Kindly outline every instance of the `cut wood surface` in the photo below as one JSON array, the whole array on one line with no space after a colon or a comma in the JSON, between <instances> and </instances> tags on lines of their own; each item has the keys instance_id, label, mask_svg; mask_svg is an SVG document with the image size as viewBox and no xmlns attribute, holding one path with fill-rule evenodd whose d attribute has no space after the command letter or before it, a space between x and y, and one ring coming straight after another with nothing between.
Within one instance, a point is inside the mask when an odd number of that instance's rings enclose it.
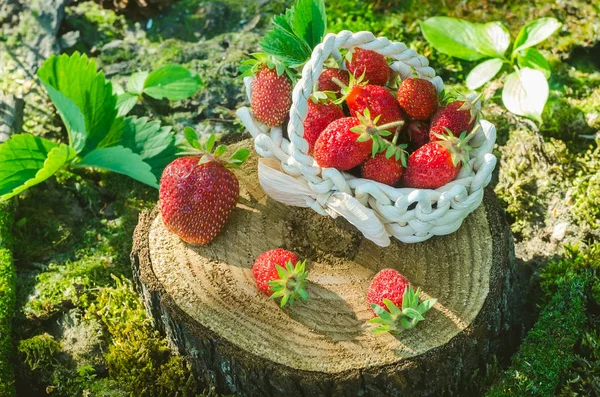
<instances>
[{"instance_id":1,"label":"cut wood surface","mask_svg":"<svg viewBox=\"0 0 600 397\"><path fill-rule=\"evenodd\" d=\"M222 392L232 392L241 395L396 395L410 390L412 395L427 395L460 389L467 376L490 354L502 348L503 335L516 319L519 296L511 280L514 268L511 238L493 195L488 192L482 206L465 220L458 232L416 244L405 244L394 241L390 247L382 248L365 239L346 221L319 216L310 209L288 207L268 198L259 186L256 171L257 158L252 156L245 166L246 172L237 172L241 188L239 203L223 233L208 246L196 246L185 243L165 229L158 210L143 214L134 237L134 270L148 309L171 342L190 359L199 376ZM434 297L439 301L416 328L397 335L371 333L368 321L373 315L365 299L370 280L380 270L388 267L397 269L423 290L421 298ZM307 260L310 300L283 309L256 289L251 270L254 259L264 251L280 247L288 248Z\"/></svg>"}]
</instances>

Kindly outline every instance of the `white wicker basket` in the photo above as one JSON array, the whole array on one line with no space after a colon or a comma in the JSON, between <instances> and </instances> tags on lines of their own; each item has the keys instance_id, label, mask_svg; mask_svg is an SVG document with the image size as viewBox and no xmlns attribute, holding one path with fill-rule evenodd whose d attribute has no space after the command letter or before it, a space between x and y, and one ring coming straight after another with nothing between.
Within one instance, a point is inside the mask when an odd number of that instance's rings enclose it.
<instances>
[{"instance_id":1,"label":"white wicker basket","mask_svg":"<svg viewBox=\"0 0 600 397\"><path fill-rule=\"evenodd\" d=\"M329 55L338 60L342 59L339 49L350 49L356 47L373 50L395 61L389 66L403 78L413 77L414 73L431 81L440 93L443 89L443 81L428 64L428 60L400 42L393 42L383 37L376 38L371 32L357 32L343 31L337 34L328 34L313 51L311 58L304 66L301 79L297 83L293 91L293 102L287 131L291 141L284 138L281 127L269 127L257 121L247 107L241 107L236 113L254 138L255 149L260 156L258 171L260 184L267 194L276 200L289 205L312 208L320 214L335 217L341 215L360 230L366 238L383 247L388 246L392 235L404 243L421 242L435 235L445 235L457 230L464 219L480 205L483 197L483 189L487 186L496 163L496 157L492 154L496 133L495 126L485 120L477 120L481 127L471 142L474 149L470 154L470 162L463 167L455 180L438 189L396 188L370 180L356 177L332 168L321 168L308 153L308 143L303 137L303 124L307 111L307 101ZM251 97L251 76L245 79L247 97Z\"/></svg>"}]
</instances>

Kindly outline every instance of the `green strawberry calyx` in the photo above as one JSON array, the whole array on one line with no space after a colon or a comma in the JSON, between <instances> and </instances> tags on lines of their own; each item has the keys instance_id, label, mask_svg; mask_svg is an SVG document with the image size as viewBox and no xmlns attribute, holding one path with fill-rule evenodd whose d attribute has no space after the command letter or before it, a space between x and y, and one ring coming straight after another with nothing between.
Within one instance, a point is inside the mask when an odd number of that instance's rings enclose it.
<instances>
[{"instance_id":1,"label":"green strawberry calyx","mask_svg":"<svg viewBox=\"0 0 600 397\"><path fill-rule=\"evenodd\" d=\"M336 93L332 91L320 91L315 88L314 88L312 93L309 98L313 103L318 104L320 103L325 104L332 103L336 103ZM315 86L316 88L316 83Z\"/></svg>"},{"instance_id":2,"label":"green strawberry calyx","mask_svg":"<svg viewBox=\"0 0 600 397\"><path fill-rule=\"evenodd\" d=\"M469 160L469 154L473 149L470 143L471 140L481 127L478 123L470 133L464 131L457 137L446 127L446 134L433 134L440 140L435 142L447 149L451 156L452 160L454 166L458 166L460 163L467 164Z\"/></svg>"},{"instance_id":3,"label":"green strawberry calyx","mask_svg":"<svg viewBox=\"0 0 600 397\"><path fill-rule=\"evenodd\" d=\"M254 53L250 55L254 58L243 61L237 69L241 73L240 78L256 75L260 69L264 66L275 71L279 77L285 73L290 79L293 85L296 81L296 72L290 68L281 61L272 56L270 56L264 53Z\"/></svg>"},{"instance_id":4,"label":"green strawberry calyx","mask_svg":"<svg viewBox=\"0 0 600 397\"><path fill-rule=\"evenodd\" d=\"M408 153L405 149L409 146L406 144L397 144L398 139L400 130L397 129L391 142L383 141L387 144L387 148L385 150L385 155L386 159L391 159L389 158L394 157L396 161L401 161L403 167L406 168L407 166L407 161Z\"/></svg>"},{"instance_id":5,"label":"green strawberry calyx","mask_svg":"<svg viewBox=\"0 0 600 397\"><path fill-rule=\"evenodd\" d=\"M362 75L357 78L354 74L350 73L349 76L349 81L348 85L344 84L343 82L333 76L332 81L333 82L340 87L340 92L342 95L338 100L337 98L336 103L341 104L346 101L351 94L355 87L360 87L368 85L368 81L364 79L366 71L364 71Z\"/></svg>"},{"instance_id":6,"label":"green strawberry calyx","mask_svg":"<svg viewBox=\"0 0 600 397\"><path fill-rule=\"evenodd\" d=\"M394 303L387 299L383 299L386 308L376 304L370 304L377 317L370 319L370 323L377 324L377 327L372 330L373 333L381 333L388 332L393 334L397 334L406 329L414 328L419 322L424 320L423 316L438 300L434 298L425 300L419 303L420 287L415 291L410 284L404 291L402 303L402 308L398 308Z\"/></svg>"},{"instance_id":7,"label":"green strawberry calyx","mask_svg":"<svg viewBox=\"0 0 600 397\"><path fill-rule=\"evenodd\" d=\"M227 167L232 168L237 168L246 161L250 153L248 149L242 148L235 151L232 155L227 158L222 158L227 150L227 146L222 144L215 147L216 139L216 134L210 134L207 139L201 142L195 130L190 127L184 127L184 134L185 140L180 146L180 150L177 154L181 156L200 156L199 164L203 164L212 161L218 161Z\"/></svg>"},{"instance_id":8,"label":"green strawberry calyx","mask_svg":"<svg viewBox=\"0 0 600 397\"><path fill-rule=\"evenodd\" d=\"M365 142L371 139L373 140L372 151L372 157L375 157L376 154L388 149L390 143L381 137L390 136L392 133L387 130L396 127L396 133L405 122L401 120L381 125L377 125L380 118L380 114L373 119L371 119L371 115L369 109L365 108L363 116L357 112L356 115L360 122L360 124L350 129L350 131L359 135L356 141L359 142Z\"/></svg>"},{"instance_id":9,"label":"green strawberry calyx","mask_svg":"<svg viewBox=\"0 0 600 397\"><path fill-rule=\"evenodd\" d=\"M305 289L308 282L307 280L308 272L305 268L306 266L306 261L299 261L295 266L289 261L287 261L284 267L277 265L276 266L279 278L268 282L270 289L273 293L271 299L281 298L280 306L284 307L288 302L291 307L295 300L300 300L307 301L309 297Z\"/></svg>"}]
</instances>

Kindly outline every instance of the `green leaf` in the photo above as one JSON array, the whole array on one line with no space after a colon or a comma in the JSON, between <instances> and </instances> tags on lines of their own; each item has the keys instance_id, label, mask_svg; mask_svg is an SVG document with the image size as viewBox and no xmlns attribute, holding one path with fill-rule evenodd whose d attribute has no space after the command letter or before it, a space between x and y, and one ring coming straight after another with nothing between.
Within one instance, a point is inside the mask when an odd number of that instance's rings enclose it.
<instances>
[{"instance_id":1,"label":"green leaf","mask_svg":"<svg viewBox=\"0 0 600 397\"><path fill-rule=\"evenodd\" d=\"M522 68L526 68L527 67L541 71L544 75L547 80L551 76L551 71L550 66L545 58L537 49L532 48L529 48L519 51L517 58L519 66Z\"/></svg>"},{"instance_id":2,"label":"green leaf","mask_svg":"<svg viewBox=\"0 0 600 397\"><path fill-rule=\"evenodd\" d=\"M105 80L104 74L97 72L95 62L76 52L71 56L64 54L60 56L53 56L45 61L37 74L48 92L68 130L70 142L76 151L82 155L94 149L109 131L117 113L116 103L118 98L113 94L111 83Z\"/></svg>"},{"instance_id":3,"label":"green leaf","mask_svg":"<svg viewBox=\"0 0 600 397\"><path fill-rule=\"evenodd\" d=\"M424 319L419 311L413 308L407 308L403 310L403 314L407 317L413 319L415 319L419 321L423 321Z\"/></svg>"},{"instance_id":4,"label":"green leaf","mask_svg":"<svg viewBox=\"0 0 600 397\"><path fill-rule=\"evenodd\" d=\"M477 60L486 57L486 54L479 51L477 47L479 31L477 25L461 19L446 17L432 17L420 23L422 33L431 46L440 52L458 58L466 60Z\"/></svg>"},{"instance_id":5,"label":"green leaf","mask_svg":"<svg viewBox=\"0 0 600 397\"><path fill-rule=\"evenodd\" d=\"M125 92L124 88L117 82L115 81L111 81L112 86L113 94L118 96L124 94Z\"/></svg>"},{"instance_id":6,"label":"green leaf","mask_svg":"<svg viewBox=\"0 0 600 397\"><path fill-rule=\"evenodd\" d=\"M520 50L537 45L538 44L546 39L558 30L562 25L559 21L551 17L546 18L541 18L533 21L524 26L519 33L513 45L513 54L517 54Z\"/></svg>"},{"instance_id":7,"label":"green leaf","mask_svg":"<svg viewBox=\"0 0 600 397\"><path fill-rule=\"evenodd\" d=\"M376 315L384 320L389 321L393 320L392 319L391 314L382 307L376 304L371 304L371 306Z\"/></svg>"},{"instance_id":8,"label":"green leaf","mask_svg":"<svg viewBox=\"0 0 600 397\"><path fill-rule=\"evenodd\" d=\"M388 299L385 298L382 300L385 305L393 317L394 316L399 316L403 313L402 312L393 302Z\"/></svg>"},{"instance_id":9,"label":"green leaf","mask_svg":"<svg viewBox=\"0 0 600 397\"><path fill-rule=\"evenodd\" d=\"M160 122L156 121L149 122L147 118L126 117L123 121L123 132L118 142L114 143L130 149L141 157L141 159L151 167L152 171L156 178L160 179L163 169L176 158L177 149L175 136L171 131L170 127L161 126Z\"/></svg>"},{"instance_id":10,"label":"green leaf","mask_svg":"<svg viewBox=\"0 0 600 397\"><path fill-rule=\"evenodd\" d=\"M273 17L273 24L282 28L282 29L291 33L293 33L293 29L291 25L293 9L293 6L292 8L285 10L287 11L283 14L277 15Z\"/></svg>"},{"instance_id":11,"label":"green leaf","mask_svg":"<svg viewBox=\"0 0 600 397\"><path fill-rule=\"evenodd\" d=\"M226 152L227 148L227 146L225 145L220 145L215 149L214 156L216 157L220 157Z\"/></svg>"},{"instance_id":12,"label":"green leaf","mask_svg":"<svg viewBox=\"0 0 600 397\"><path fill-rule=\"evenodd\" d=\"M216 136L213 132L213 134L210 134L207 140L206 144L206 148L207 152L212 153L213 148L216 141Z\"/></svg>"},{"instance_id":13,"label":"green leaf","mask_svg":"<svg viewBox=\"0 0 600 397\"><path fill-rule=\"evenodd\" d=\"M249 149L242 148L240 149L239 149L231 155L229 161L234 164L242 164L248 157L250 153Z\"/></svg>"},{"instance_id":14,"label":"green leaf","mask_svg":"<svg viewBox=\"0 0 600 397\"><path fill-rule=\"evenodd\" d=\"M466 79L466 85L470 90L474 90L482 86L489 81L499 72L503 65L503 60L498 58L495 58L484 61L471 70Z\"/></svg>"},{"instance_id":15,"label":"green leaf","mask_svg":"<svg viewBox=\"0 0 600 397\"><path fill-rule=\"evenodd\" d=\"M476 50L488 56L501 58L503 57L510 44L510 34L507 28L501 22L491 22L484 24L475 24L476 30L475 41L474 45Z\"/></svg>"},{"instance_id":16,"label":"green leaf","mask_svg":"<svg viewBox=\"0 0 600 397\"><path fill-rule=\"evenodd\" d=\"M50 177L68 162L75 158L76 154L74 149L64 144L57 144L46 139L35 137L29 134L16 134L0 146L0 199L5 200L18 194L30 187L40 183Z\"/></svg>"},{"instance_id":17,"label":"green leaf","mask_svg":"<svg viewBox=\"0 0 600 397\"><path fill-rule=\"evenodd\" d=\"M144 162L140 156L134 153L128 148L121 146L112 146L114 147L99 148L87 154L76 166L77 168L86 167L93 167L119 173L131 177L131 178L155 188L158 188L157 178L152 172L150 165Z\"/></svg>"},{"instance_id":18,"label":"green leaf","mask_svg":"<svg viewBox=\"0 0 600 397\"><path fill-rule=\"evenodd\" d=\"M298 0L293 9L291 19L291 26L295 34L306 42L312 49L322 41L326 28L326 21L325 6L323 0Z\"/></svg>"},{"instance_id":19,"label":"green leaf","mask_svg":"<svg viewBox=\"0 0 600 397\"><path fill-rule=\"evenodd\" d=\"M145 82L150 72L145 71L141 71L135 73L131 75L127 83L127 91L134 94L139 95L143 92Z\"/></svg>"},{"instance_id":20,"label":"green leaf","mask_svg":"<svg viewBox=\"0 0 600 397\"><path fill-rule=\"evenodd\" d=\"M138 95L130 93L125 93L118 96L116 104L118 111L117 117L121 117L125 116L134 108L138 101Z\"/></svg>"},{"instance_id":21,"label":"green leaf","mask_svg":"<svg viewBox=\"0 0 600 397\"><path fill-rule=\"evenodd\" d=\"M311 50L307 43L300 39L294 34L286 30L279 26L275 26L273 30L269 31L260 43L260 45L264 52L275 57L289 67L296 67L305 63L311 57Z\"/></svg>"},{"instance_id":22,"label":"green leaf","mask_svg":"<svg viewBox=\"0 0 600 397\"><path fill-rule=\"evenodd\" d=\"M86 120L85 116L73 101L68 98L62 93L51 86L46 86L46 89L49 95L66 127L70 145L78 153L83 152L86 146L87 135Z\"/></svg>"},{"instance_id":23,"label":"green leaf","mask_svg":"<svg viewBox=\"0 0 600 397\"><path fill-rule=\"evenodd\" d=\"M437 301L437 299L433 298L432 299L428 299L419 304L416 310L420 313L423 314L430 310L435 304Z\"/></svg>"},{"instance_id":24,"label":"green leaf","mask_svg":"<svg viewBox=\"0 0 600 397\"><path fill-rule=\"evenodd\" d=\"M541 123L541 118L544 107L548 97L549 90L547 81L543 73L538 70L529 68L524 68L514 72L507 76L502 94L503 103L510 112L533 119Z\"/></svg>"},{"instance_id":25,"label":"green leaf","mask_svg":"<svg viewBox=\"0 0 600 397\"><path fill-rule=\"evenodd\" d=\"M192 128L188 126L187 125L184 129L184 136L186 140L190 145L194 147L194 145L198 143L198 136L196 131Z\"/></svg>"},{"instance_id":26,"label":"green leaf","mask_svg":"<svg viewBox=\"0 0 600 397\"><path fill-rule=\"evenodd\" d=\"M165 98L171 101L175 101L188 98L195 94L202 86L202 82L199 76L195 73L179 65L166 65L156 70L149 74L145 81L143 92L151 97L159 100Z\"/></svg>"}]
</instances>

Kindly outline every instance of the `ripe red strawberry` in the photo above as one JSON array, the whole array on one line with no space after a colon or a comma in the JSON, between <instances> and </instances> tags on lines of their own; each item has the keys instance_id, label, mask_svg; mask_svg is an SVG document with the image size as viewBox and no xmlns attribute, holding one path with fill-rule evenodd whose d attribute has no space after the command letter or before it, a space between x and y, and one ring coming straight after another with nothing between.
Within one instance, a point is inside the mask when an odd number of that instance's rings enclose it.
<instances>
[{"instance_id":1,"label":"ripe red strawberry","mask_svg":"<svg viewBox=\"0 0 600 397\"><path fill-rule=\"evenodd\" d=\"M460 170L461 164L468 162L468 153L471 148L467 144L473 135L466 136L464 132L461 137L447 136L440 140L427 143L418 149L410 155L404 175L404 184L406 187L430 189L436 189L455 179Z\"/></svg>"},{"instance_id":2,"label":"ripe red strawberry","mask_svg":"<svg viewBox=\"0 0 600 397\"><path fill-rule=\"evenodd\" d=\"M349 75L348 71L340 69L334 68L325 68L321 74L318 79L317 87L319 91L330 91L335 93L338 98L341 96L340 91L340 86L333 81L334 77L345 85L349 85Z\"/></svg>"},{"instance_id":3,"label":"ripe red strawberry","mask_svg":"<svg viewBox=\"0 0 600 397\"><path fill-rule=\"evenodd\" d=\"M384 298L389 300L397 306L401 308L404 291L410 284L409 280L396 270L390 268L386 268L377 273L371 282L367 295L367 300L369 305L376 304L385 308Z\"/></svg>"},{"instance_id":4,"label":"ripe red strawberry","mask_svg":"<svg viewBox=\"0 0 600 397\"><path fill-rule=\"evenodd\" d=\"M430 141L429 136L429 127L426 122L413 120L408 123L407 129L407 133L409 140L411 144L409 146L413 149L411 150L416 150Z\"/></svg>"},{"instance_id":5,"label":"ripe red strawberry","mask_svg":"<svg viewBox=\"0 0 600 397\"><path fill-rule=\"evenodd\" d=\"M433 117L430 124L430 139L433 141L440 139L435 135L447 135L448 133L447 128L454 136L458 136L465 131L471 131L474 127L477 111L475 107L475 103L466 100L464 101L454 101L439 109L438 110Z\"/></svg>"},{"instance_id":6,"label":"ripe red strawberry","mask_svg":"<svg viewBox=\"0 0 600 397\"><path fill-rule=\"evenodd\" d=\"M374 51L355 48L354 52L350 54L351 60L346 61L346 65L349 72L358 78L364 74L364 79L370 83L368 84L384 86L390 78L390 68L384 56Z\"/></svg>"},{"instance_id":7,"label":"ripe red strawberry","mask_svg":"<svg viewBox=\"0 0 600 397\"><path fill-rule=\"evenodd\" d=\"M372 310L377 317L370 320L371 324L372 323L381 325L372 331L378 333L385 332L398 333L404 329L409 329L415 327L420 321L424 320L423 315L436 303L437 299L428 299L419 303L420 288L415 291L410 285L408 279L394 269L382 269L378 274L376 274L371 283L367 295L367 300L370 305Z\"/></svg>"},{"instance_id":8,"label":"ripe red strawberry","mask_svg":"<svg viewBox=\"0 0 600 397\"><path fill-rule=\"evenodd\" d=\"M303 124L304 128L304 139L306 139L309 145L311 151L313 150L316 140L329 124L335 120L345 117L344 113L340 106L328 100L324 102L319 101L316 104L313 100L309 99L308 104L308 112L305 120Z\"/></svg>"},{"instance_id":9,"label":"ripe red strawberry","mask_svg":"<svg viewBox=\"0 0 600 397\"><path fill-rule=\"evenodd\" d=\"M369 108L370 114L374 117L380 116L378 125L381 125L406 120L395 98L385 87L374 85L352 85L352 82L345 97L351 115L357 117L358 114L364 114L365 110ZM397 127L392 127L387 130L394 134Z\"/></svg>"},{"instance_id":10,"label":"ripe red strawberry","mask_svg":"<svg viewBox=\"0 0 600 397\"><path fill-rule=\"evenodd\" d=\"M439 105L439 100L437 91L434 85L429 80L418 78L408 78L403 80L398 90L398 102L403 111L412 119L417 120L426 120L430 118L432 114L436 111Z\"/></svg>"},{"instance_id":11,"label":"ripe red strawberry","mask_svg":"<svg viewBox=\"0 0 600 397\"><path fill-rule=\"evenodd\" d=\"M395 156L386 159L386 152L380 152L374 157L369 158L361 165L361 175L365 178L369 179L392 186L396 185L401 178L404 170L401 160L396 159Z\"/></svg>"},{"instance_id":12,"label":"ripe red strawberry","mask_svg":"<svg viewBox=\"0 0 600 397\"><path fill-rule=\"evenodd\" d=\"M259 121L269 126L278 126L282 124L288 115L292 102L292 85L290 80L286 74L278 75L275 69L269 69L265 64L259 70L252 81L252 89L251 104L255 118Z\"/></svg>"},{"instance_id":13,"label":"ripe red strawberry","mask_svg":"<svg viewBox=\"0 0 600 397\"><path fill-rule=\"evenodd\" d=\"M333 121L321 134L315 143L314 152L315 161L322 167L332 167L342 171L348 170L360 164L367 159L372 150L373 142L370 138L362 142L356 142L360 135L350 130L361 125L360 119L353 117L345 117Z\"/></svg>"},{"instance_id":14,"label":"ripe red strawberry","mask_svg":"<svg viewBox=\"0 0 600 397\"><path fill-rule=\"evenodd\" d=\"M225 167L226 162L232 165L239 165L245 160L249 153L247 149L240 149L226 161L218 159L226 149L224 145L219 146L214 154L210 154L215 141L214 134L205 146L197 144L198 150L194 150L190 143L189 153L204 152L204 157L194 156L181 157L175 160L165 168L161 177L159 195L162 218L167 229L176 234L183 240L189 243L200 244L208 244L220 233L229 218L239 196L239 182L233 173ZM192 142L189 133L196 134L189 127L186 131L186 138Z\"/></svg>"},{"instance_id":15,"label":"ripe red strawberry","mask_svg":"<svg viewBox=\"0 0 600 397\"><path fill-rule=\"evenodd\" d=\"M296 299L308 300L308 295L305 289L308 273L305 269L305 262L298 259L294 253L280 248L262 253L256 260L252 268L252 272L257 284L259 290L272 298L277 298L281 297L281 308L289 302L291 306Z\"/></svg>"}]
</instances>

